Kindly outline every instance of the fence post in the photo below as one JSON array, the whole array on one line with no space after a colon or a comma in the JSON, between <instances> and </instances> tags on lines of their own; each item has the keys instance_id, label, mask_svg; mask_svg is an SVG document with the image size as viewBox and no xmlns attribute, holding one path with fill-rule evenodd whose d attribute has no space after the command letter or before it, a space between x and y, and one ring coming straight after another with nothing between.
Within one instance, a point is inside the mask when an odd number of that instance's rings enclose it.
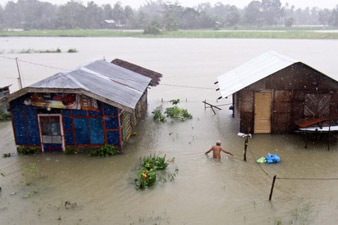
<instances>
[{"instance_id":1,"label":"fence post","mask_svg":"<svg viewBox=\"0 0 338 225\"><path fill-rule=\"evenodd\" d=\"M244 161L247 161L246 156L248 144L248 138L250 137L246 136L245 138L244 149Z\"/></svg>"},{"instance_id":2,"label":"fence post","mask_svg":"<svg viewBox=\"0 0 338 225\"><path fill-rule=\"evenodd\" d=\"M269 197L269 201L271 201L273 192L276 179L277 175L276 174L273 178L272 184Z\"/></svg>"}]
</instances>

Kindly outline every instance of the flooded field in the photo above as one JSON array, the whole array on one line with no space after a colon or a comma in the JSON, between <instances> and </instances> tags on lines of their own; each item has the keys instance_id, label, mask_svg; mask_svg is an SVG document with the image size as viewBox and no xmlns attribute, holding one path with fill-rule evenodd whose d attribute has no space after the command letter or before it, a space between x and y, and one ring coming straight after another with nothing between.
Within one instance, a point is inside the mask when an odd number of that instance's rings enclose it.
<instances>
[{"instance_id":1,"label":"flooded field","mask_svg":"<svg viewBox=\"0 0 338 225\"><path fill-rule=\"evenodd\" d=\"M0 54L0 75L3 85L12 84L11 91L18 90L15 60L1 58L5 57L21 59L20 66L25 86L65 69L73 69L82 64L104 57L108 60L120 58L163 73L161 85L149 91L147 116L138 124L137 135L132 137L123 150L124 154L108 158L94 158L84 155L43 154L31 156L16 155L11 122L0 123L0 153L14 153L11 158L0 158L0 170L5 176L0 176L0 224L116 224L120 225L187 224L337 224L338 192L336 180L277 180L272 201L268 200L273 175L283 178L337 178L338 145L336 141L331 142L331 150L327 152L327 143L324 138L321 142L309 143L308 149L304 149L304 137L297 135L256 135L249 141L248 162L243 162L243 150L244 140L238 136L238 121L232 118L228 109L230 100L215 101L220 96L213 84L219 75L268 50L273 50L301 61L333 77L338 78L336 55L338 51L338 41L296 40L178 39L88 38L0 38L0 49L6 51L28 49L63 49L76 48L79 53L21 54ZM179 172L174 182L158 183L152 188L142 191L137 191L133 182L136 175L140 157L150 154L150 151L166 153L169 158L175 157L175 162L168 167L172 171L177 165ZM166 124L153 121L151 111L159 105L169 106L168 100L181 98L180 106L192 113L194 119L183 122L169 120ZM219 139L223 142L223 147L233 153L235 157L224 155L220 162L205 156L204 152ZM282 160L281 164L257 166L256 159L268 153L278 154ZM211 103L223 105L216 115L201 103L206 99ZM65 201L76 203L72 207L65 207Z\"/></svg>"}]
</instances>

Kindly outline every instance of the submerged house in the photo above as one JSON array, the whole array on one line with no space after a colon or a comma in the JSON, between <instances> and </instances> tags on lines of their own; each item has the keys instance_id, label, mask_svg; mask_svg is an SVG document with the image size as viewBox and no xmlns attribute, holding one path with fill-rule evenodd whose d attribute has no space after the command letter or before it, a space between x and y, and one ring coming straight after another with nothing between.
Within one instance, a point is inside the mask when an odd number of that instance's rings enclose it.
<instances>
[{"instance_id":1,"label":"submerged house","mask_svg":"<svg viewBox=\"0 0 338 225\"><path fill-rule=\"evenodd\" d=\"M9 100L16 146L33 146L40 147L44 152L55 151L64 151L66 147L86 148L97 147L107 144L122 147L126 143L138 121L147 108L147 90L152 80L145 72L149 70L142 68L143 74L133 71L103 60L99 60L68 73L59 73L22 89L9 96ZM156 72L158 82L162 75Z\"/></svg>"},{"instance_id":2,"label":"submerged house","mask_svg":"<svg viewBox=\"0 0 338 225\"><path fill-rule=\"evenodd\" d=\"M338 82L332 78L303 63L271 51L263 54L236 68L218 77L217 79L222 98L226 98L232 95L234 116L240 119L240 132L247 133L285 133L292 132L298 129L300 124L310 125L318 121L322 121L335 118L338 119Z\"/></svg>"},{"instance_id":3,"label":"submerged house","mask_svg":"<svg viewBox=\"0 0 338 225\"><path fill-rule=\"evenodd\" d=\"M9 87L12 85L8 85L6 86L0 87L0 114L6 114L8 113L7 104L6 105L7 101L7 97L9 96L10 92ZM0 120L2 119L1 117Z\"/></svg>"}]
</instances>

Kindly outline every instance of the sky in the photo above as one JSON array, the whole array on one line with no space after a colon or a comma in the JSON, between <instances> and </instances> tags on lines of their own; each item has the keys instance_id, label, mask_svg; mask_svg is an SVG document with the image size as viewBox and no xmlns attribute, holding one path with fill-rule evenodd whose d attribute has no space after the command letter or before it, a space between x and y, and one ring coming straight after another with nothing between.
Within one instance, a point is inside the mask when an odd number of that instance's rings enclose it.
<instances>
[{"instance_id":1,"label":"sky","mask_svg":"<svg viewBox=\"0 0 338 225\"><path fill-rule=\"evenodd\" d=\"M336 7L338 4L338 0L280 0L284 6L288 1L289 5L293 5L297 8L304 8L308 7L313 8L311 7L327 8L331 9ZM240 8L248 5L252 0L177 0L181 5L186 6L195 6L199 4L199 3L210 2L212 5L218 2L222 2L224 4L228 4L235 5ZM124 6L128 5L133 8L137 8L145 4L146 2L151 0L119 0ZM119 1L117 0L93 0L97 5L108 4L112 5ZM70 0L39 0L49 2L56 4L64 4ZM3 6L9 0L0 0ZM75 0L84 3L88 2L90 0ZM170 2L176 2L176 0L170 0ZM11 0L15 2L18 0Z\"/></svg>"}]
</instances>

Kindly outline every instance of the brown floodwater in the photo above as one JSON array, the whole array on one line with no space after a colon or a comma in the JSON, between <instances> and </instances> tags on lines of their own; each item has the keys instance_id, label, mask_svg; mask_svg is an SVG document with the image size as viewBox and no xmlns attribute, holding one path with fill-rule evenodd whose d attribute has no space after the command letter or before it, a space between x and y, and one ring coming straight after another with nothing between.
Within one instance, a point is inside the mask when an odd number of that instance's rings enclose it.
<instances>
[{"instance_id":1,"label":"brown floodwater","mask_svg":"<svg viewBox=\"0 0 338 225\"><path fill-rule=\"evenodd\" d=\"M94 158L84 155L42 154L30 156L16 155L11 122L0 123L0 153L13 153L12 157L0 159L0 170L5 176L0 176L0 224L119 224L123 225L176 224L338 224L338 190L338 180L277 180L272 201L268 202L272 176L292 178L338 178L337 168L338 152L337 141L331 140L329 152L325 137L319 140L309 139L308 149L304 149L304 137L297 135L256 135L250 140L247 162L242 161L244 140L238 136L238 121L232 118L228 109L230 100L215 101L219 96L214 84L216 77L267 50L273 50L299 60L333 77L338 78L337 56L338 40L262 40L240 39L150 39L128 38L0 38L0 51L9 53L29 49L41 50L61 48L62 52L75 47L79 53L37 54L0 54L5 57L17 57L22 60L45 65L50 67L44 67L21 61L20 66L25 86L63 70L51 68L73 69L80 65L103 57L107 59L120 58L160 72L164 75L160 86L150 89L148 97L148 113L139 123L136 133L125 146L121 155L107 158ZM176 160L167 169L172 172L177 165L179 172L174 182L158 183L153 187L143 191L136 190L133 181L136 175L140 157L150 154L150 150L165 153ZM194 119L183 122L168 120L166 124L153 121L151 111L158 106L169 107L168 99L181 99L180 106L192 113ZM13 84L10 91L18 90L16 61L0 58L0 69L1 85ZM222 141L224 148L233 153L235 157L224 155L219 162L203 155L218 139ZM283 162L273 165L262 164L261 169L255 161L268 153L278 154ZM222 110L215 115L201 103L205 99L212 103L222 105ZM65 201L77 204L66 209Z\"/></svg>"}]
</instances>

